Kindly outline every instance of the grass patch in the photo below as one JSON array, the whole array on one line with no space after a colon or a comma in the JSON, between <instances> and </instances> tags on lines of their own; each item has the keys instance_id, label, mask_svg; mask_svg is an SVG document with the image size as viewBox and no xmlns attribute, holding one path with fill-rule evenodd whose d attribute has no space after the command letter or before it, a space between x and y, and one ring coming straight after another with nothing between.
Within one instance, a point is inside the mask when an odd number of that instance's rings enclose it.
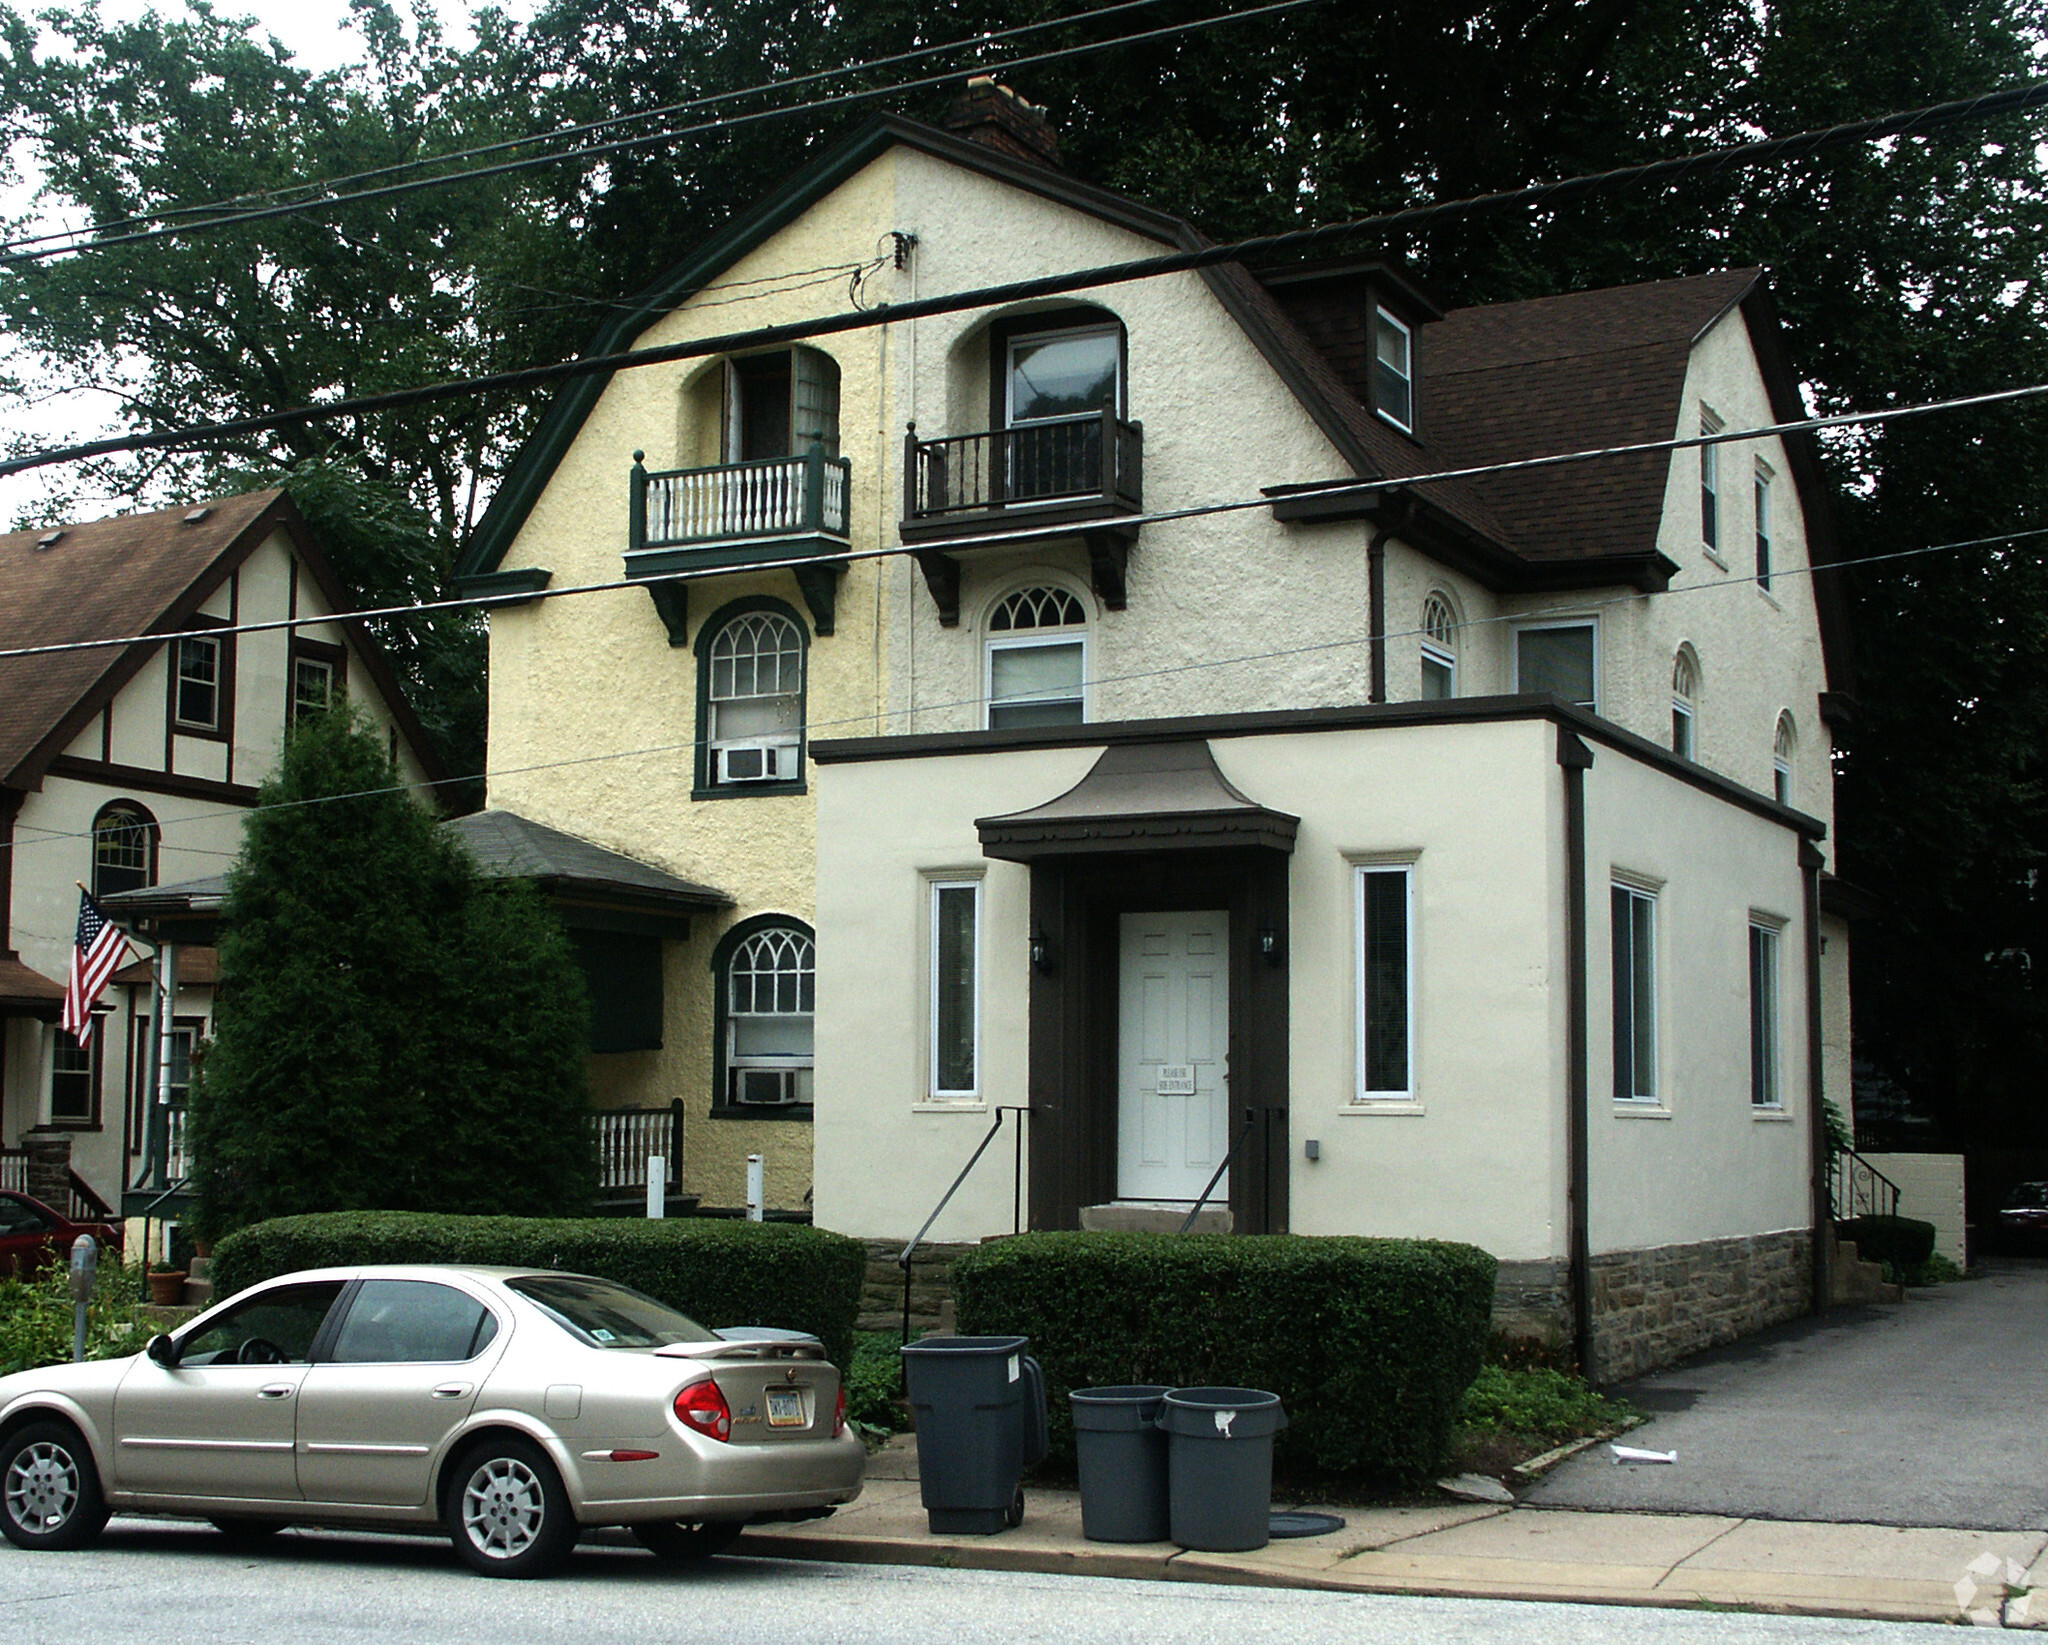
<instances>
[{"instance_id":1,"label":"grass patch","mask_svg":"<svg viewBox=\"0 0 2048 1645\"><path fill-rule=\"evenodd\" d=\"M1572 1440L1622 1431L1639 1421L1639 1414L1627 1403L1602 1394L1576 1376L1548 1366L1489 1364L1483 1368L1465 1393L1455 1438L1453 1467L1458 1471L1503 1478L1521 1463Z\"/></svg>"}]
</instances>

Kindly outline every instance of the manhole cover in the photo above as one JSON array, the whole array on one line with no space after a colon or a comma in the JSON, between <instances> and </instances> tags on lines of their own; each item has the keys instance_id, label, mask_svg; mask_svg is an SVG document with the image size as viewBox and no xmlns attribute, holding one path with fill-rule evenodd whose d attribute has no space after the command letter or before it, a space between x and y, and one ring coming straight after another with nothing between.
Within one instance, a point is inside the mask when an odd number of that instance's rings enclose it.
<instances>
[{"instance_id":1,"label":"manhole cover","mask_svg":"<svg viewBox=\"0 0 2048 1645\"><path fill-rule=\"evenodd\" d=\"M1334 1514L1302 1512L1275 1512L1270 1515L1269 1534L1273 1539L1303 1538L1328 1534L1343 1529L1345 1525L1344 1519Z\"/></svg>"}]
</instances>

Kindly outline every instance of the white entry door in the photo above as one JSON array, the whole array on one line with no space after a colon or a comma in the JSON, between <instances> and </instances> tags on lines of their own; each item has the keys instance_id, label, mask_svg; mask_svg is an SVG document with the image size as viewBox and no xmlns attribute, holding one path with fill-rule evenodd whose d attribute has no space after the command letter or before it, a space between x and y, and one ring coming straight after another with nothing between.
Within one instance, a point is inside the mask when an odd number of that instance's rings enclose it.
<instances>
[{"instance_id":1,"label":"white entry door","mask_svg":"<svg viewBox=\"0 0 2048 1645\"><path fill-rule=\"evenodd\" d=\"M1192 1202L1200 1195L1228 1148L1228 915L1221 912L1125 914L1121 921L1118 1197L1123 1200ZM1210 1201L1228 1204L1229 1180L1226 1172Z\"/></svg>"}]
</instances>

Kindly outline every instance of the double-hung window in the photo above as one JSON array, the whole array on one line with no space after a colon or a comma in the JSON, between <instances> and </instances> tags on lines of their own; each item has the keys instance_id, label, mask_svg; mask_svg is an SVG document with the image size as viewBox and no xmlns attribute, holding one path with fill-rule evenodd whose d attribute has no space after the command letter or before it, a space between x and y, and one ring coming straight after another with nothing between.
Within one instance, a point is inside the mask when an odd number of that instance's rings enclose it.
<instances>
[{"instance_id":1,"label":"double-hung window","mask_svg":"<svg viewBox=\"0 0 2048 1645\"><path fill-rule=\"evenodd\" d=\"M1757 1108L1782 1107L1780 1076L1780 964L1781 932L1777 924L1753 918L1748 929L1750 1032L1751 1102Z\"/></svg>"},{"instance_id":2,"label":"double-hung window","mask_svg":"<svg viewBox=\"0 0 2048 1645\"><path fill-rule=\"evenodd\" d=\"M1080 600L1067 590L1052 586L1033 586L1008 594L990 611L986 652L987 727L994 730L1083 723L1085 719L1085 688L1087 653L1086 612Z\"/></svg>"},{"instance_id":3,"label":"double-hung window","mask_svg":"<svg viewBox=\"0 0 2048 1645\"><path fill-rule=\"evenodd\" d=\"M1515 631L1516 690L1524 693L1549 692L1597 713L1597 627L1591 619L1572 622L1526 626Z\"/></svg>"},{"instance_id":4,"label":"double-hung window","mask_svg":"<svg viewBox=\"0 0 2048 1645\"><path fill-rule=\"evenodd\" d=\"M1656 898L1651 892L1616 882L1611 889L1611 933L1614 1097L1617 1102L1655 1103L1658 1099L1656 980Z\"/></svg>"},{"instance_id":5,"label":"double-hung window","mask_svg":"<svg viewBox=\"0 0 2048 1645\"><path fill-rule=\"evenodd\" d=\"M1675 655L1672 685L1672 732L1671 745L1674 753L1688 760L1697 758L1697 700L1699 689L1699 670L1690 646L1682 646Z\"/></svg>"},{"instance_id":6,"label":"double-hung window","mask_svg":"<svg viewBox=\"0 0 2048 1645\"><path fill-rule=\"evenodd\" d=\"M1754 476L1755 577L1759 588L1769 592L1772 581L1772 501L1773 471L1759 459Z\"/></svg>"},{"instance_id":7,"label":"double-hung window","mask_svg":"<svg viewBox=\"0 0 2048 1645\"><path fill-rule=\"evenodd\" d=\"M1383 308L1375 308L1374 320L1373 398L1375 411L1385 420L1406 432L1412 431L1414 424L1414 406L1412 356L1412 334L1409 327Z\"/></svg>"},{"instance_id":8,"label":"double-hung window","mask_svg":"<svg viewBox=\"0 0 2048 1645\"><path fill-rule=\"evenodd\" d=\"M218 735L225 731L226 661L226 640L216 635L189 635L176 640L173 649L174 675L172 683L173 722L179 730Z\"/></svg>"},{"instance_id":9,"label":"double-hung window","mask_svg":"<svg viewBox=\"0 0 2048 1645\"><path fill-rule=\"evenodd\" d=\"M67 1128L96 1128L100 1123L102 1062L101 1054L105 1033L91 1032L85 1045L80 1046L69 1033L59 1028L55 1036L50 1095L50 1124Z\"/></svg>"},{"instance_id":10,"label":"double-hung window","mask_svg":"<svg viewBox=\"0 0 2048 1645\"><path fill-rule=\"evenodd\" d=\"M940 1100L970 1099L980 1095L979 975L981 882L977 879L943 879L930 882L930 1096Z\"/></svg>"},{"instance_id":11,"label":"double-hung window","mask_svg":"<svg viewBox=\"0 0 2048 1645\"><path fill-rule=\"evenodd\" d=\"M1355 1099L1362 1102L1414 1101L1417 1096L1414 1075L1413 866L1399 865L1359 865L1354 874L1357 985L1356 1022L1357 1062Z\"/></svg>"},{"instance_id":12,"label":"double-hung window","mask_svg":"<svg viewBox=\"0 0 2048 1645\"><path fill-rule=\"evenodd\" d=\"M811 1104L814 1055L815 945L810 932L792 925L771 924L746 936L731 952L724 965L727 1099L733 1107L786 1108Z\"/></svg>"},{"instance_id":13,"label":"double-hung window","mask_svg":"<svg viewBox=\"0 0 2048 1645\"><path fill-rule=\"evenodd\" d=\"M803 774L805 635L795 618L775 610L747 610L717 625L705 658L705 788L712 791L740 791L757 784L800 782Z\"/></svg>"},{"instance_id":14,"label":"double-hung window","mask_svg":"<svg viewBox=\"0 0 2048 1645\"><path fill-rule=\"evenodd\" d=\"M1104 475L1103 414L1123 416L1123 335L1120 326L1112 322L1009 336L1004 362L1002 491L1008 501L1025 503L1101 493Z\"/></svg>"},{"instance_id":15,"label":"double-hung window","mask_svg":"<svg viewBox=\"0 0 2048 1645\"><path fill-rule=\"evenodd\" d=\"M1445 700L1457 696L1456 621L1449 603L1442 595L1433 593L1425 599L1422 610L1422 637L1420 651L1420 687L1423 700Z\"/></svg>"},{"instance_id":16,"label":"double-hung window","mask_svg":"<svg viewBox=\"0 0 2048 1645\"><path fill-rule=\"evenodd\" d=\"M1721 447L1713 443L1699 446L1702 541L1707 554L1719 561L1721 549L1720 491L1718 454ZM1700 435L1710 437L1721 433L1724 427L1721 418L1703 405L1700 414Z\"/></svg>"}]
</instances>

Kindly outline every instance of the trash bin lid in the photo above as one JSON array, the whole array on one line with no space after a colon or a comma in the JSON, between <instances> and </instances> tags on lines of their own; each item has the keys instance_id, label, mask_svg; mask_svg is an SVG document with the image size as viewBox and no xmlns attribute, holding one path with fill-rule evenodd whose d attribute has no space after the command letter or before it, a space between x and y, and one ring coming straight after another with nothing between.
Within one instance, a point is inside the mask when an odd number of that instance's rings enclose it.
<instances>
[{"instance_id":1,"label":"trash bin lid","mask_svg":"<svg viewBox=\"0 0 2048 1645\"><path fill-rule=\"evenodd\" d=\"M1072 1390L1069 1395L1075 1429L1089 1432L1134 1432L1154 1427L1164 1398L1170 1390L1165 1385L1123 1385Z\"/></svg>"},{"instance_id":2,"label":"trash bin lid","mask_svg":"<svg viewBox=\"0 0 2048 1645\"><path fill-rule=\"evenodd\" d=\"M1029 1339L1023 1336L936 1336L924 1338L915 1343L902 1346L898 1352L907 1356L1005 1356L1028 1349Z\"/></svg>"},{"instance_id":3,"label":"trash bin lid","mask_svg":"<svg viewBox=\"0 0 2048 1645\"><path fill-rule=\"evenodd\" d=\"M1288 1424L1280 1396L1269 1391L1241 1388L1173 1388L1164 1397L1158 1425L1171 1434L1194 1438L1237 1440L1270 1437Z\"/></svg>"}]
</instances>

